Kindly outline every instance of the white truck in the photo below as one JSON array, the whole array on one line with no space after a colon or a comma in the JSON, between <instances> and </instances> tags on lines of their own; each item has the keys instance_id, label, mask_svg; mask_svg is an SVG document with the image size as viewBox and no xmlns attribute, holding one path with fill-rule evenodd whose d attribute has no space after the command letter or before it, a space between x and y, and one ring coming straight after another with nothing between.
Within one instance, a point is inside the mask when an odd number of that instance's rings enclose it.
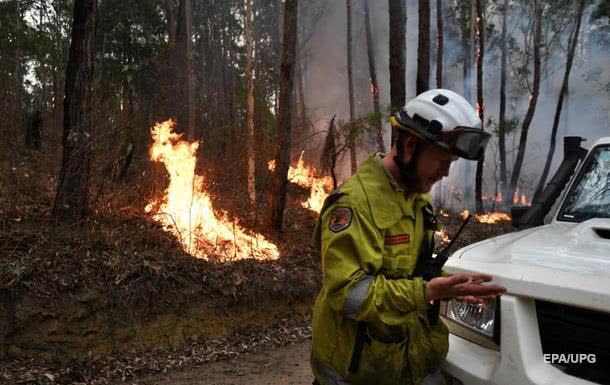
<instances>
[{"instance_id":1,"label":"white truck","mask_svg":"<svg viewBox=\"0 0 610 385\"><path fill-rule=\"evenodd\" d=\"M484 306L455 301L443 302L440 313L450 330L450 347L444 371L449 385L529 385L554 384L561 385L610 384L610 137L600 139L587 151L580 147L581 137L568 137L564 143L564 160L539 199L528 209L513 208L513 226L522 230L469 245L455 252L444 266L447 272L471 272L492 274L495 282L508 288L506 294ZM561 194L558 204L553 204Z\"/></svg>"}]
</instances>

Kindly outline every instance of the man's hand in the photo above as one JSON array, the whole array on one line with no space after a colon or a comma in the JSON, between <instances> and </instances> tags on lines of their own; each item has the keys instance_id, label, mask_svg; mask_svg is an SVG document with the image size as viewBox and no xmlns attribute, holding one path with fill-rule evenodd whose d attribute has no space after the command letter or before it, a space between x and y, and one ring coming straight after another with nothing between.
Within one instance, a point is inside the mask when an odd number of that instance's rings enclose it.
<instances>
[{"instance_id":1,"label":"man's hand","mask_svg":"<svg viewBox=\"0 0 610 385\"><path fill-rule=\"evenodd\" d=\"M473 274L459 273L446 277L440 277L434 278L427 283L425 293L426 301L431 301L439 299L450 299L455 298L477 303L483 302L484 299L489 299L505 293L506 289L502 286L498 285L483 285L483 283L488 282L492 280L492 276L484 274Z\"/></svg>"}]
</instances>

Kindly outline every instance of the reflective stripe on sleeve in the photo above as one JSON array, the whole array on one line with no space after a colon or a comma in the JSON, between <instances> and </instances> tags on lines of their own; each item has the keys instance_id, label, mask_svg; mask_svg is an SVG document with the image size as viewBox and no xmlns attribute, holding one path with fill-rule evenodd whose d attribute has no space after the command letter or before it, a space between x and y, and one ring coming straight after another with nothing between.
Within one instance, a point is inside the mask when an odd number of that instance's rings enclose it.
<instances>
[{"instance_id":1,"label":"reflective stripe on sleeve","mask_svg":"<svg viewBox=\"0 0 610 385\"><path fill-rule=\"evenodd\" d=\"M366 275L350 289L347 296L345 300L344 309L344 314L347 318L356 319L358 315L363 304L367 297L369 287L372 282L374 278L372 275Z\"/></svg>"}]
</instances>

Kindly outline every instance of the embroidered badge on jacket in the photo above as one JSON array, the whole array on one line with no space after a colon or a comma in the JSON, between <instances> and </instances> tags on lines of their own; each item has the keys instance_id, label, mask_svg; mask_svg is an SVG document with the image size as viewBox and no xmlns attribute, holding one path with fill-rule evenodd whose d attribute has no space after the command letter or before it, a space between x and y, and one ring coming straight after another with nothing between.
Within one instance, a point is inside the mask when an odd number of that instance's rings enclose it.
<instances>
[{"instance_id":1,"label":"embroidered badge on jacket","mask_svg":"<svg viewBox=\"0 0 610 385\"><path fill-rule=\"evenodd\" d=\"M329 222L329 229L334 232L338 232L347 228L350 226L352 217L352 209L345 207L336 207L331 214Z\"/></svg>"},{"instance_id":2,"label":"embroidered badge on jacket","mask_svg":"<svg viewBox=\"0 0 610 385\"><path fill-rule=\"evenodd\" d=\"M392 235L386 236L384 238L384 244L387 245L395 245L409 243L410 241L410 235L405 233L405 234Z\"/></svg>"}]
</instances>

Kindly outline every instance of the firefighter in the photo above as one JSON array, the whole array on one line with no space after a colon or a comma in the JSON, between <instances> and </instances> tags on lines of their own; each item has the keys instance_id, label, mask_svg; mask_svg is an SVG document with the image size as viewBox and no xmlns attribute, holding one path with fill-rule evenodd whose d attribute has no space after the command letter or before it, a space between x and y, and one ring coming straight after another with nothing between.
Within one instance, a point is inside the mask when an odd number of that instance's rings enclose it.
<instances>
[{"instance_id":1,"label":"firefighter","mask_svg":"<svg viewBox=\"0 0 610 385\"><path fill-rule=\"evenodd\" d=\"M314 306L313 319L312 369L316 379L315 384L328 385L441 384L442 380L439 369L448 351L448 330L438 318L438 300L453 298L478 303L506 292L503 287L487 283L493 277L479 274L428 275L433 249L433 232L439 230L428 193L435 182L448 175L450 164L459 157L472 160L482 157L490 135L482 131L480 120L472 106L461 96L449 90L437 89L425 92L412 99L403 109L390 117L390 122L397 135L396 143L386 155L374 154L360 165L358 172L327 198L314 231L313 239L322 256L323 284Z\"/></svg>"}]
</instances>

